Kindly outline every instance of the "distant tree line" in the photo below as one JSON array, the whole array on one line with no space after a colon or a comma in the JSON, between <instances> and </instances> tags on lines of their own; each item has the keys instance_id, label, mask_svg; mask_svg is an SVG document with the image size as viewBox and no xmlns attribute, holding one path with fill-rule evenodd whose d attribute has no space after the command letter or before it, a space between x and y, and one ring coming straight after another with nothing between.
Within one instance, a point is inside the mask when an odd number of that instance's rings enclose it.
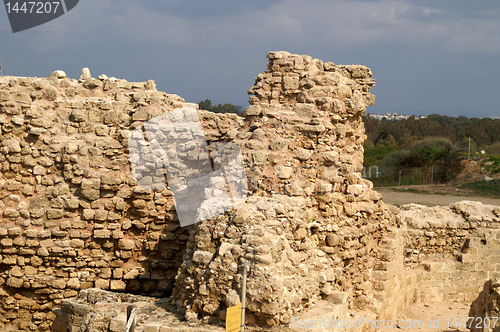
<instances>
[{"instance_id":1,"label":"distant tree line","mask_svg":"<svg viewBox=\"0 0 500 332\"><path fill-rule=\"evenodd\" d=\"M369 141L375 144L388 140L394 139L397 144L402 147L412 147L416 141L430 137L445 137L457 144L470 137L473 139L478 146L487 146L495 143L500 142L500 120L485 118L469 118L462 116L456 118L442 115L430 115L426 118L420 118L410 117L409 119L398 121L379 120L368 117L364 117L365 126Z\"/></svg>"},{"instance_id":2,"label":"distant tree line","mask_svg":"<svg viewBox=\"0 0 500 332\"><path fill-rule=\"evenodd\" d=\"M243 111L243 107L238 105L228 104L230 103L213 105L211 100L207 99L198 103L200 109L210 111L216 113L234 113L239 114Z\"/></svg>"},{"instance_id":3,"label":"distant tree line","mask_svg":"<svg viewBox=\"0 0 500 332\"><path fill-rule=\"evenodd\" d=\"M472 146L475 151L485 150L489 155L500 155L500 120L496 119L482 118L452 117L440 115L431 115L426 118L419 118L411 117L401 121L379 120L368 117L364 117L367 139L365 146L365 164L374 164L385 158L391 153L402 150L410 150L424 140L435 148L444 144L450 145L446 150L450 154L454 152L467 150L470 136ZM428 141L436 138L440 140Z\"/></svg>"},{"instance_id":4,"label":"distant tree line","mask_svg":"<svg viewBox=\"0 0 500 332\"><path fill-rule=\"evenodd\" d=\"M471 145L471 157L475 157L488 164L491 169L492 173L499 172L500 154L500 119L485 119L436 115L431 115L426 118L417 118L413 117L403 120L397 120L376 119L369 117L364 117L367 139L365 146L365 158L364 163L365 167L376 166L380 171L379 176L373 180L376 185L393 185L403 173L403 183L410 184L421 184L424 178L430 175L425 173L432 169L435 175L433 179L437 182L446 182L454 178L460 171L461 160L468 157L469 137Z\"/></svg>"}]
</instances>

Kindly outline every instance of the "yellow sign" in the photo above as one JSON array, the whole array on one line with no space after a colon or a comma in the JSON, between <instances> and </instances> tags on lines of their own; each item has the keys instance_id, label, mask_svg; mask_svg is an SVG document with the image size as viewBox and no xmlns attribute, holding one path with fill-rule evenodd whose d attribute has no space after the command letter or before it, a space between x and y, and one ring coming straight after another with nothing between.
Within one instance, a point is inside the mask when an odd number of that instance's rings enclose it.
<instances>
[{"instance_id":1,"label":"yellow sign","mask_svg":"<svg viewBox=\"0 0 500 332\"><path fill-rule=\"evenodd\" d=\"M226 318L226 332L240 332L241 330L241 313L242 305L241 303L237 305L227 309Z\"/></svg>"}]
</instances>

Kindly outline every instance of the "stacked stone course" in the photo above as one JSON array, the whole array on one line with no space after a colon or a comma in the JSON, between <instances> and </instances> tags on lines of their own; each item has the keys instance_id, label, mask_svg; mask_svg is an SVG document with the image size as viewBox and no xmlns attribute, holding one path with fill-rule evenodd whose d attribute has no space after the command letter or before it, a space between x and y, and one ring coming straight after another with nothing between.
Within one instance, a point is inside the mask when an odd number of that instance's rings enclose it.
<instances>
[{"instance_id":1,"label":"stacked stone course","mask_svg":"<svg viewBox=\"0 0 500 332\"><path fill-rule=\"evenodd\" d=\"M375 297L384 303L378 314L384 317L395 317L413 303L424 302L428 303L446 301L470 304L476 299L486 281L500 277L500 207L482 204L478 202L463 201L446 206L429 207L413 204L401 206L401 218L403 226L398 229L394 229L392 235L385 240L386 258L378 264L376 277L377 281Z\"/></svg>"}]
</instances>

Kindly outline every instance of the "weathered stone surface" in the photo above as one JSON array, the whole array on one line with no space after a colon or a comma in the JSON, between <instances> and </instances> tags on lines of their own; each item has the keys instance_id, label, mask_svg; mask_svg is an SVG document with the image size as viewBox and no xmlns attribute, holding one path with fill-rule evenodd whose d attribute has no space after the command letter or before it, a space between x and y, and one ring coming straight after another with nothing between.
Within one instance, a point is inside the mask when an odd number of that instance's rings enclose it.
<instances>
[{"instance_id":1,"label":"weathered stone surface","mask_svg":"<svg viewBox=\"0 0 500 332\"><path fill-rule=\"evenodd\" d=\"M251 105L246 108L243 114L245 116L259 116L262 112L262 110L260 106L258 105Z\"/></svg>"},{"instance_id":2,"label":"weathered stone surface","mask_svg":"<svg viewBox=\"0 0 500 332\"><path fill-rule=\"evenodd\" d=\"M66 300L62 300L61 309L56 310L56 315L54 323L52 327L52 331L57 332L67 331L68 325L72 322L74 327L83 323L86 329L94 331L100 331L121 332L125 331L127 320L127 307L132 305L137 309L136 324L135 330L139 331L150 332L184 331L198 332L210 330L210 331L221 332L225 331L223 327L211 326L191 327L178 319L174 313L167 311L172 304L170 300L166 299L150 298L142 296L117 293L93 288L82 291L76 299Z\"/></svg>"},{"instance_id":3,"label":"weathered stone surface","mask_svg":"<svg viewBox=\"0 0 500 332\"><path fill-rule=\"evenodd\" d=\"M500 324L495 317L499 317L500 313L500 291L499 293L500 282L499 278L494 280L489 280L485 283L481 292L471 305L468 317L473 317L467 321L468 326L471 326L470 331L475 332L492 332L500 329Z\"/></svg>"},{"instance_id":4,"label":"weathered stone surface","mask_svg":"<svg viewBox=\"0 0 500 332\"><path fill-rule=\"evenodd\" d=\"M86 67L81 70L80 80L84 80L91 79L92 77L90 71L91 70L87 67Z\"/></svg>"},{"instance_id":5,"label":"weathered stone surface","mask_svg":"<svg viewBox=\"0 0 500 332\"><path fill-rule=\"evenodd\" d=\"M64 71L60 70L55 70L57 71L52 72L49 77L53 77L58 79L62 79L67 77L66 73Z\"/></svg>"},{"instance_id":6,"label":"weathered stone surface","mask_svg":"<svg viewBox=\"0 0 500 332\"><path fill-rule=\"evenodd\" d=\"M100 180L98 179L83 179L81 182L81 193L83 197L83 198L87 199L91 201L97 200L100 196Z\"/></svg>"},{"instance_id":7,"label":"weathered stone surface","mask_svg":"<svg viewBox=\"0 0 500 332\"><path fill-rule=\"evenodd\" d=\"M53 86L49 86L43 90L43 97L48 100L50 101L54 101L57 99L58 95L58 89Z\"/></svg>"},{"instance_id":8,"label":"weathered stone surface","mask_svg":"<svg viewBox=\"0 0 500 332\"><path fill-rule=\"evenodd\" d=\"M118 248L121 250L133 250L134 248L134 241L130 239L120 239L118 243Z\"/></svg>"}]
</instances>

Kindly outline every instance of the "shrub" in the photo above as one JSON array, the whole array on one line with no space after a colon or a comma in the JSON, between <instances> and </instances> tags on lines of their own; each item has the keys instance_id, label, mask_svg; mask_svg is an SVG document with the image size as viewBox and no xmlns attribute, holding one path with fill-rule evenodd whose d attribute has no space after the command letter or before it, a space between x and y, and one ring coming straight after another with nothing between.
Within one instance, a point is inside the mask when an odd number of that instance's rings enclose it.
<instances>
[{"instance_id":1,"label":"shrub","mask_svg":"<svg viewBox=\"0 0 500 332\"><path fill-rule=\"evenodd\" d=\"M415 145L412 149L409 158L404 161L405 166L427 166L431 165L437 161L443 161L449 157L452 151L452 145L450 141L446 139L442 138L429 138L423 140Z\"/></svg>"}]
</instances>

